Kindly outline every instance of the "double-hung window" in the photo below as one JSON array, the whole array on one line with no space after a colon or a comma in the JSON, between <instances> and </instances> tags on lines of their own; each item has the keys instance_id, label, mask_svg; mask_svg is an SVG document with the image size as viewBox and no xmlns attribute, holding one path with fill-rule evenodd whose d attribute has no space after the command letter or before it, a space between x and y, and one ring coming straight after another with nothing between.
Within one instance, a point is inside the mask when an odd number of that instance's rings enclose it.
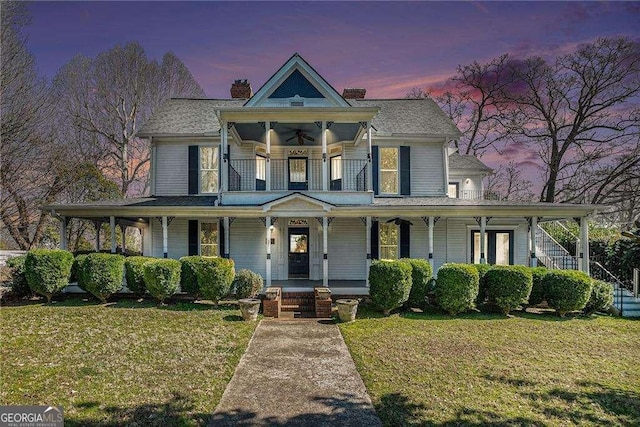
<instances>
[{"instance_id":1,"label":"double-hung window","mask_svg":"<svg viewBox=\"0 0 640 427\"><path fill-rule=\"evenodd\" d=\"M380 194L399 194L399 151L397 147L380 147Z\"/></svg>"},{"instance_id":2,"label":"double-hung window","mask_svg":"<svg viewBox=\"0 0 640 427\"><path fill-rule=\"evenodd\" d=\"M218 256L218 222L200 222L200 255L205 256Z\"/></svg>"},{"instance_id":3,"label":"double-hung window","mask_svg":"<svg viewBox=\"0 0 640 427\"><path fill-rule=\"evenodd\" d=\"M380 255L380 259L395 260L399 258L399 233L398 226L393 223L384 223L379 225Z\"/></svg>"},{"instance_id":4,"label":"double-hung window","mask_svg":"<svg viewBox=\"0 0 640 427\"><path fill-rule=\"evenodd\" d=\"M459 183L457 182L449 182L448 185L448 191L447 193L449 198L459 198Z\"/></svg>"},{"instance_id":5,"label":"double-hung window","mask_svg":"<svg viewBox=\"0 0 640 427\"><path fill-rule=\"evenodd\" d=\"M200 193L214 193L218 192L219 179L218 181L219 173L219 160L218 147L210 146L202 146L200 149Z\"/></svg>"}]
</instances>

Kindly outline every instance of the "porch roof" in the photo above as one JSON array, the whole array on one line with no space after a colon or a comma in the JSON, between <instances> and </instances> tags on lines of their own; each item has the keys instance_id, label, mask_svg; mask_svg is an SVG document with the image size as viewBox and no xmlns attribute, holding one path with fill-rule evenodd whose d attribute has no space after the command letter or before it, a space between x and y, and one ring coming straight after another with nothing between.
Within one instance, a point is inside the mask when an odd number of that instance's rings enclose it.
<instances>
[{"instance_id":1,"label":"porch roof","mask_svg":"<svg viewBox=\"0 0 640 427\"><path fill-rule=\"evenodd\" d=\"M305 208L303 216L326 216L345 217L368 216L388 216L419 217L423 216L462 217L490 216L499 217L526 217L533 216L551 218L569 218L586 216L608 208L601 205L487 200L471 200L442 197L377 197L372 204L359 205L333 204L317 199L317 210ZM296 199L293 195L275 196L271 202L252 205L216 205L217 196L171 196L108 200L81 204L55 204L43 206L41 210L50 211L58 215L83 218L92 218L114 216L126 218L142 218L152 216L203 217L256 217L265 216L265 207L272 207L276 203ZM278 216L292 216L283 210ZM304 196L304 200L311 201L308 196Z\"/></svg>"}]
</instances>

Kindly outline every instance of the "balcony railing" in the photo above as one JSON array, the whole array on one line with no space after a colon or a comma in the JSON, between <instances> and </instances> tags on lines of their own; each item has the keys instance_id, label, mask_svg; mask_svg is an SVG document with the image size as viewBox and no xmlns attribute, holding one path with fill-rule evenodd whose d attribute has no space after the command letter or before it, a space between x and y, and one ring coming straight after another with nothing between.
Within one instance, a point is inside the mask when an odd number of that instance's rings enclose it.
<instances>
[{"instance_id":1,"label":"balcony railing","mask_svg":"<svg viewBox=\"0 0 640 427\"><path fill-rule=\"evenodd\" d=\"M270 187L272 191L296 190L303 191L323 191L323 159L270 159ZM327 188L331 191L367 191L367 160L344 159L340 160L334 159L327 166ZM266 191L266 161L260 162L253 159L235 159L229 161L229 191Z\"/></svg>"},{"instance_id":2,"label":"balcony railing","mask_svg":"<svg viewBox=\"0 0 640 427\"><path fill-rule=\"evenodd\" d=\"M479 190L460 190L458 196L459 199L472 200L502 200L505 199L498 194Z\"/></svg>"}]
</instances>

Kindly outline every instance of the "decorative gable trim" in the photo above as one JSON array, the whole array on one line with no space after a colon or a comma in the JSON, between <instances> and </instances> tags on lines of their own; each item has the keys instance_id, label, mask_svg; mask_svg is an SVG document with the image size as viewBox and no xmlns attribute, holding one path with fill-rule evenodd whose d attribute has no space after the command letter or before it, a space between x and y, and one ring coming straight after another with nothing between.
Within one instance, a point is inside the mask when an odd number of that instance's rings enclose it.
<instances>
[{"instance_id":1,"label":"decorative gable trim","mask_svg":"<svg viewBox=\"0 0 640 427\"><path fill-rule=\"evenodd\" d=\"M299 204L303 210L310 210L306 208L316 211L330 212L335 206L331 204L306 195L296 192L289 195L273 200L262 205L262 210L267 213L274 209L288 205L292 205Z\"/></svg>"},{"instance_id":2,"label":"decorative gable trim","mask_svg":"<svg viewBox=\"0 0 640 427\"><path fill-rule=\"evenodd\" d=\"M254 95L243 105L246 107L260 106L262 102L270 97L273 93L277 91L284 82L297 71L303 77L321 94L335 106L346 107L352 106L319 74L296 52Z\"/></svg>"}]
</instances>

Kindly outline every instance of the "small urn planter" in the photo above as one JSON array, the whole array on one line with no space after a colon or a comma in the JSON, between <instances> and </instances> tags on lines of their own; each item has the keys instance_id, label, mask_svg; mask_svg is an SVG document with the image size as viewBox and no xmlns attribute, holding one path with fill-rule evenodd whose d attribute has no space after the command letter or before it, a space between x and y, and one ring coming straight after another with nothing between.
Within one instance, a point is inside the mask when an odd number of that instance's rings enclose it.
<instances>
[{"instance_id":1,"label":"small urn planter","mask_svg":"<svg viewBox=\"0 0 640 427\"><path fill-rule=\"evenodd\" d=\"M256 321L258 313L260 308L261 300L256 298L248 298L244 299L239 300L240 309L242 314L243 320L248 321Z\"/></svg>"},{"instance_id":2,"label":"small urn planter","mask_svg":"<svg viewBox=\"0 0 640 427\"><path fill-rule=\"evenodd\" d=\"M358 300L354 299L340 299L336 301L339 317L342 322L351 322L355 321L358 305Z\"/></svg>"}]
</instances>

